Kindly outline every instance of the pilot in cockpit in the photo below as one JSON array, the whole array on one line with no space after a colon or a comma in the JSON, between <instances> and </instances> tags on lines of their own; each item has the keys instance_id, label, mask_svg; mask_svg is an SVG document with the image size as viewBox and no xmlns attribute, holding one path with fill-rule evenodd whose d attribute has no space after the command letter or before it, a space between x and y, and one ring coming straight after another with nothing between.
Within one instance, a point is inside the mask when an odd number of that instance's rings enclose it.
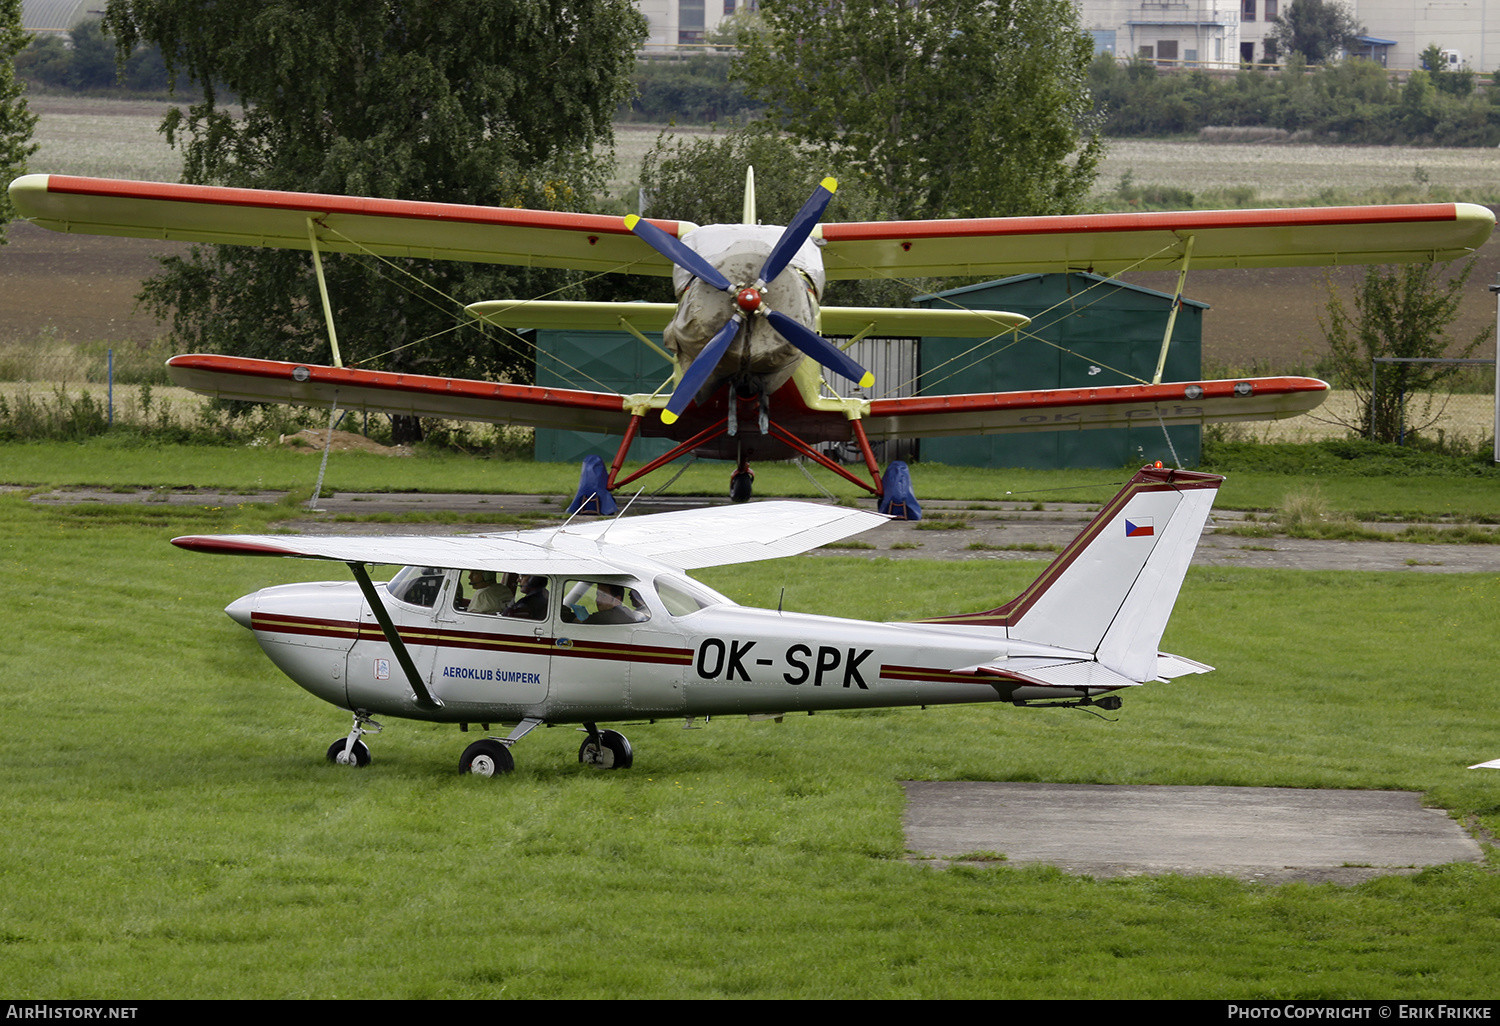
<instances>
[{"instance_id":1,"label":"pilot in cockpit","mask_svg":"<svg viewBox=\"0 0 1500 1026\"><path fill-rule=\"evenodd\" d=\"M515 600L515 575L511 574L500 575L493 571L481 570L469 570L468 575L468 582L474 593L468 604L467 611L471 613L499 613Z\"/></svg>"}]
</instances>

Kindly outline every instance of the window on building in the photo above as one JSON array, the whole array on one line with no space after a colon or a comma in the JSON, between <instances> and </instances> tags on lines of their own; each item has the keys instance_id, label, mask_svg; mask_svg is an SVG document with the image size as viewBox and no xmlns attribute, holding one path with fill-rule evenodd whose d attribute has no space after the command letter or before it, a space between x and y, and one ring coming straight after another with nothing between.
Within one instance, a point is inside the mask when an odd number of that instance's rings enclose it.
<instances>
[{"instance_id":1,"label":"window on building","mask_svg":"<svg viewBox=\"0 0 1500 1026\"><path fill-rule=\"evenodd\" d=\"M1275 20L1278 15L1278 0L1264 0L1263 15L1266 22Z\"/></svg>"},{"instance_id":2,"label":"window on building","mask_svg":"<svg viewBox=\"0 0 1500 1026\"><path fill-rule=\"evenodd\" d=\"M1253 22L1257 20L1257 0L1242 0L1242 21L1249 22Z\"/></svg>"},{"instance_id":3,"label":"window on building","mask_svg":"<svg viewBox=\"0 0 1500 1026\"><path fill-rule=\"evenodd\" d=\"M1178 56L1178 41L1174 40L1167 41L1159 40L1156 46L1156 50L1158 63L1176 63Z\"/></svg>"},{"instance_id":4,"label":"window on building","mask_svg":"<svg viewBox=\"0 0 1500 1026\"><path fill-rule=\"evenodd\" d=\"M734 14L736 9L736 0L724 0L723 7L723 14L726 16L730 16ZM1274 0L1268 0L1268 2L1274 3Z\"/></svg>"}]
</instances>

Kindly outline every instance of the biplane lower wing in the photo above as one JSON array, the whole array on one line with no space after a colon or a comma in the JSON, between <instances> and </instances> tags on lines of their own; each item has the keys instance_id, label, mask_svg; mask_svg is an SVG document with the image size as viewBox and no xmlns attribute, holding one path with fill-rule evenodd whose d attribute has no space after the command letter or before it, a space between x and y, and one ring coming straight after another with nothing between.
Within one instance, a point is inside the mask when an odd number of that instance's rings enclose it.
<instances>
[{"instance_id":1,"label":"biplane lower wing","mask_svg":"<svg viewBox=\"0 0 1500 1026\"><path fill-rule=\"evenodd\" d=\"M850 429L841 423L860 418L869 439L1103 428L1162 423L1167 426L1292 417L1316 407L1327 396L1327 383L1297 376L1237 380L878 399L827 410L802 409L798 417L827 418L831 430L815 433L822 437L846 437ZM173 357L167 366L175 384L220 399L338 408L355 411L623 434L640 399L616 394L200 354ZM651 406L666 400L658 396L645 404Z\"/></svg>"}]
</instances>

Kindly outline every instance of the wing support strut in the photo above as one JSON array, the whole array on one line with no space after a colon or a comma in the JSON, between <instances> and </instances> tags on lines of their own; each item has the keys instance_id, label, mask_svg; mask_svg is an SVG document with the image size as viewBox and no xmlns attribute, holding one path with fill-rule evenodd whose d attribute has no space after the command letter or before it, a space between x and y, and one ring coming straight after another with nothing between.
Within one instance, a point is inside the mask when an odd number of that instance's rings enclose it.
<instances>
[{"instance_id":1,"label":"wing support strut","mask_svg":"<svg viewBox=\"0 0 1500 1026\"><path fill-rule=\"evenodd\" d=\"M1177 314L1182 302L1182 295L1194 245L1195 236L1190 234L1186 236L1184 252L1175 293L1171 307L1158 360L1151 384L1160 385Z\"/></svg>"},{"instance_id":2,"label":"wing support strut","mask_svg":"<svg viewBox=\"0 0 1500 1026\"><path fill-rule=\"evenodd\" d=\"M328 292L313 218L309 216L306 220L310 245L330 342L333 363L334 367L342 367L341 358L331 306Z\"/></svg>"},{"instance_id":3,"label":"wing support strut","mask_svg":"<svg viewBox=\"0 0 1500 1026\"><path fill-rule=\"evenodd\" d=\"M371 581L364 563L347 562L364 596L377 620L387 641L390 645L412 688L416 704L421 708L430 709L442 708L442 702L430 693L385 607Z\"/></svg>"}]
</instances>

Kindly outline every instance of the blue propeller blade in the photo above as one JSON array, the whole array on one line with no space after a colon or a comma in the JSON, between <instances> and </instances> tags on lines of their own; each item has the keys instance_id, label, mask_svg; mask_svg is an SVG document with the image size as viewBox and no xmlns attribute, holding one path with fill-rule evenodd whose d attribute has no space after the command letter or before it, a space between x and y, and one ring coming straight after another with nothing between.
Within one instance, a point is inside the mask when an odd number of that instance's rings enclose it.
<instances>
[{"instance_id":1,"label":"blue propeller blade","mask_svg":"<svg viewBox=\"0 0 1500 1026\"><path fill-rule=\"evenodd\" d=\"M774 280L785 268L795 253L808 238L831 200L837 187L836 179L829 177L823 179L804 206L786 227L768 257L760 273L760 288Z\"/></svg>"},{"instance_id":2,"label":"blue propeller blade","mask_svg":"<svg viewBox=\"0 0 1500 1026\"><path fill-rule=\"evenodd\" d=\"M688 271L715 288L727 292L733 290L733 285L712 264L681 241L635 215L629 215L624 219L627 228L653 248L678 266Z\"/></svg>"},{"instance_id":3,"label":"blue propeller blade","mask_svg":"<svg viewBox=\"0 0 1500 1026\"><path fill-rule=\"evenodd\" d=\"M742 316L736 313L701 351L688 368L674 390L661 416L664 424L674 423L709 379L732 342L742 322Z\"/></svg>"},{"instance_id":4,"label":"blue propeller blade","mask_svg":"<svg viewBox=\"0 0 1500 1026\"><path fill-rule=\"evenodd\" d=\"M774 329L794 346L822 365L858 383L860 387L868 387L874 383L874 375L865 370L849 356L816 333L789 316L777 311L768 311L766 315Z\"/></svg>"}]
</instances>

